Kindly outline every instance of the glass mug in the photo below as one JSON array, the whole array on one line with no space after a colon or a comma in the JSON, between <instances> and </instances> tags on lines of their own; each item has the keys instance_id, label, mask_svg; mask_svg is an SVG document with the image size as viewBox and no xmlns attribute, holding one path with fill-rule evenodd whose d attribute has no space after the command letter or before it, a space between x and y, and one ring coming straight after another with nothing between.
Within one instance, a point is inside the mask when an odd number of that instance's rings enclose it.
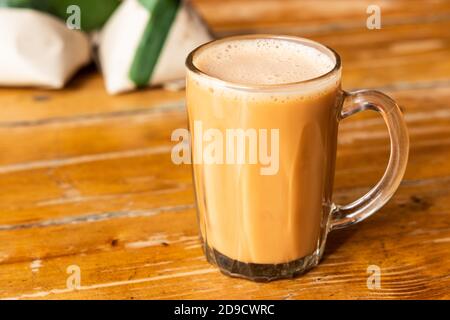
<instances>
[{"instance_id":1,"label":"glass mug","mask_svg":"<svg viewBox=\"0 0 450 320\"><path fill-rule=\"evenodd\" d=\"M404 174L407 162L409 142L406 126L399 108L392 99L380 92L371 90L348 92L341 90L341 59L335 51L316 42L298 37L266 35L247 35L224 38L202 45L189 54L186 62L187 72L186 98L191 142L191 152L198 221L205 254L209 262L217 266L224 274L260 281L294 277L317 265L324 251L327 235L331 231L347 227L365 219L382 207L392 196L398 187ZM200 69L195 62L211 49L217 52L243 41L267 41L288 41L290 45L313 48L326 55L334 64L332 70L312 79L284 84L244 84L221 80ZM338 125L341 120L364 110L372 110L380 113L387 125L390 138L391 151L387 168L382 178L365 196L345 206L332 203L332 194L336 153Z\"/></svg>"}]
</instances>

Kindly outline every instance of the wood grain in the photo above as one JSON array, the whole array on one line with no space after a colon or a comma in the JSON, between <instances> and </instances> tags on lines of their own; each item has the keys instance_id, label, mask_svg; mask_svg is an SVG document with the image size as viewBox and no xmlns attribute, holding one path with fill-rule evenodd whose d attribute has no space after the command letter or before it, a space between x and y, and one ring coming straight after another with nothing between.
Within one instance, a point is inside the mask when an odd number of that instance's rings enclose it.
<instances>
[{"instance_id":1,"label":"wood grain","mask_svg":"<svg viewBox=\"0 0 450 320\"><path fill-rule=\"evenodd\" d=\"M409 128L411 142L410 159L405 178L393 199L375 215L359 225L330 234L323 262L303 277L263 284L225 277L205 261L199 243L190 166L175 166L170 159L170 134L174 129L187 126L182 92L170 92L158 88L112 97L105 93L101 77L92 67L82 71L65 90L55 91L36 89L0 89L0 223L0 298L11 299L272 299L450 299L450 5L448 1L430 1L425 11L422 1L374 1L382 6L383 26L381 30L367 30L364 26L368 1L326 1L196 0L196 4L217 35L253 32L289 33L312 38L335 48L343 58L345 89L374 87L392 96L402 108ZM387 162L389 151L388 135L382 119L374 113L366 112L341 122L334 199L338 203L346 203L362 195L381 177ZM381 289L367 289L367 267L374 264L381 268ZM81 289L67 289L67 266L78 265L81 271Z\"/></svg>"},{"instance_id":2,"label":"wood grain","mask_svg":"<svg viewBox=\"0 0 450 320\"><path fill-rule=\"evenodd\" d=\"M316 0L285 0L281 1L275 0L230 0L226 1L216 0L193 0L194 3L208 23L213 27L213 31L219 35L234 33L272 32L277 33L306 32L314 34L330 31L334 32L344 30L365 29L367 16L366 12L369 5L376 5L380 7L382 14L382 22L384 26L403 25L411 25L439 21L448 21L450 14L450 3L445 0L435 0L425 2L421 0Z\"/></svg>"}]
</instances>

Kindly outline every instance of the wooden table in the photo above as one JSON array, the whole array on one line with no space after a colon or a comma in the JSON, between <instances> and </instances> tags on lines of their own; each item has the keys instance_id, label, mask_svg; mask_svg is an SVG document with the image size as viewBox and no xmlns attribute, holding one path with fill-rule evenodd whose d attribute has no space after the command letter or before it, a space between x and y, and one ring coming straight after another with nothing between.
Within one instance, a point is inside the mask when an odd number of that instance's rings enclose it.
<instances>
[{"instance_id":1,"label":"wooden table","mask_svg":"<svg viewBox=\"0 0 450 320\"><path fill-rule=\"evenodd\" d=\"M64 90L0 89L0 294L0 298L87 299L137 299L220 298L305 299L450 298L450 1L388 1L332 0L328 1L198 0L196 4L217 35L258 32L292 34L308 37L335 48L343 57L345 89L369 87L382 90L396 99L403 109L410 133L411 144L409 165L403 183L394 197L381 211L359 225L331 233L323 262L303 277L264 284L226 277L205 261L198 238L190 167L173 165L170 159L172 129L186 126L183 92L169 92L161 89L149 90L113 97L106 95L100 74L93 70L85 70ZM343 122L340 129L335 196L336 203L345 203L360 196L379 179L385 168L389 151L387 132L381 118L375 114L364 113ZM382 30L369 30L365 27L367 5L380 3L382 11ZM381 289L368 289L366 284L370 264L381 267ZM70 285L78 269L82 286L74 291Z\"/></svg>"}]
</instances>

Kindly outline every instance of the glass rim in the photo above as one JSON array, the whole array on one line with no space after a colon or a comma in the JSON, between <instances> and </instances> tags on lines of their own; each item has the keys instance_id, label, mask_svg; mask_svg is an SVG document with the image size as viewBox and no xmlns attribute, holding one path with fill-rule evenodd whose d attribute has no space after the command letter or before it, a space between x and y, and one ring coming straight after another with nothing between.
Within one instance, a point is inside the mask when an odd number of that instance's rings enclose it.
<instances>
[{"instance_id":1,"label":"glass rim","mask_svg":"<svg viewBox=\"0 0 450 320\"><path fill-rule=\"evenodd\" d=\"M258 90L259 91L263 91L279 89L294 89L300 86L328 79L332 77L341 70L341 59L338 53L333 49L318 42L305 38L295 36L266 34L254 34L250 35L244 35L230 36L214 40L201 45L189 53L186 59L185 65L188 70L199 76L207 79L227 88L250 91ZM332 69L325 73L313 78L294 82L270 84L244 84L220 79L220 78L210 75L196 67L194 63L195 56L200 52L214 45L225 42L236 40L244 40L247 39L276 39L300 43L313 47L320 50L324 53L334 57L334 65Z\"/></svg>"}]
</instances>

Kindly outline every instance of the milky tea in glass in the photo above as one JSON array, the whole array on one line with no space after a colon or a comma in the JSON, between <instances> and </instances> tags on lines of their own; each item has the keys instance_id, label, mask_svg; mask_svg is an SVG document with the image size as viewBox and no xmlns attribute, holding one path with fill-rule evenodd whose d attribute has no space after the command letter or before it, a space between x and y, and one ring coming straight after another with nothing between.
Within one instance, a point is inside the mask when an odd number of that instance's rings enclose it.
<instances>
[{"instance_id":1,"label":"milky tea in glass","mask_svg":"<svg viewBox=\"0 0 450 320\"><path fill-rule=\"evenodd\" d=\"M408 151L408 138L400 110L390 98L377 91L359 91L348 93L341 90L341 66L339 56L332 50L320 44L303 38L267 35L229 37L211 42L194 50L187 59L187 82L186 97L191 139L191 151L198 220L205 253L208 261L218 266L223 273L259 281L266 281L295 276L318 264L323 253L327 233L360 221L377 210L388 201L398 186L405 170ZM380 112L388 125L391 141L391 157L385 174L381 180L368 194L352 203L344 206L333 204L332 197L338 126L340 120L359 111L368 109Z\"/></svg>"}]
</instances>

